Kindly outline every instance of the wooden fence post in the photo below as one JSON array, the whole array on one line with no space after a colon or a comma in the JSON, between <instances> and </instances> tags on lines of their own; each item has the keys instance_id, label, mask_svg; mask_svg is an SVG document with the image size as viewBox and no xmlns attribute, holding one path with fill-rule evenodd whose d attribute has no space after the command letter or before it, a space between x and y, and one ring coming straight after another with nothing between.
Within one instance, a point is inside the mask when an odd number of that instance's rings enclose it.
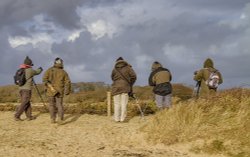
<instances>
[{"instance_id":1,"label":"wooden fence post","mask_svg":"<svg viewBox=\"0 0 250 157\"><path fill-rule=\"evenodd\" d=\"M110 118L111 114L111 92L107 92L107 116L109 116Z\"/></svg>"}]
</instances>

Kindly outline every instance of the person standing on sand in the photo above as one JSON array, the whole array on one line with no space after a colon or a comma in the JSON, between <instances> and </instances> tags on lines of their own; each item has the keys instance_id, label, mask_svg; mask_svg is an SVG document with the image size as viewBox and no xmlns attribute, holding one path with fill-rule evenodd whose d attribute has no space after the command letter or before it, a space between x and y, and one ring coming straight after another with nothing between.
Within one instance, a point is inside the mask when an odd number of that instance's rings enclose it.
<instances>
[{"instance_id":1,"label":"person standing on sand","mask_svg":"<svg viewBox=\"0 0 250 157\"><path fill-rule=\"evenodd\" d=\"M63 60L60 58L56 58L54 62L54 66L48 69L45 73L43 77L43 83L45 84L46 88L46 93L49 98L49 110L51 119L51 123L56 123L56 115L58 112L58 118L59 116L58 123L60 124L62 123L64 119L64 115L63 100L64 94L67 95L69 95L71 91L71 82L67 72L63 69Z\"/></svg>"},{"instance_id":2,"label":"person standing on sand","mask_svg":"<svg viewBox=\"0 0 250 157\"><path fill-rule=\"evenodd\" d=\"M34 75L38 75L43 71L42 67L40 67L36 70L34 70L32 69L33 63L31 59L27 56L26 57L23 64L20 65L20 68L25 69L25 76L26 80L25 84L19 87L19 91L21 99L21 104L16 108L16 112L14 116L14 119L17 121L22 121L22 119L20 117L24 111L27 118L27 120L33 120L37 118L33 116L32 117L32 113L31 102L30 103L32 93L33 79Z\"/></svg>"},{"instance_id":3,"label":"person standing on sand","mask_svg":"<svg viewBox=\"0 0 250 157\"><path fill-rule=\"evenodd\" d=\"M214 64L212 60L213 59L207 58L205 61L201 70L197 71L194 72L194 80L200 82L200 91L199 96L204 97L206 97L212 94L216 93L218 85L222 84L223 83L223 79L221 74L218 70L214 68ZM214 74L214 78L215 76L218 82L214 83L213 83L215 87L210 86L208 83L208 81L211 76L211 74Z\"/></svg>"},{"instance_id":4,"label":"person standing on sand","mask_svg":"<svg viewBox=\"0 0 250 157\"><path fill-rule=\"evenodd\" d=\"M132 87L134 84L136 80L136 75L131 65L130 65L121 57L119 57L116 61L114 68L112 71L111 78L113 82L112 85L112 94L114 102L114 120L117 122L124 122L124 121L126 117L127 109L127 105L129 97L128 93L129 94L132 90Z\"/></svg>"},{"instance_id":5,"label":"person standing on sand","mask_svg":"<svg viewBox=\"0 0 250 157\"><path fill-rule=\"evenodd\" d=\"M172 88L172 86L170 82L172 80L172 76L169 70L165 68L163 68L161 64L157 61L155 61L152 65L151 69L152 71L149 77L149 85L155 87L153 88L153 92L155 95L155 99L157 107L161 110L166 108L170 108L171 106Z\"/></svg>"}]
</instances>

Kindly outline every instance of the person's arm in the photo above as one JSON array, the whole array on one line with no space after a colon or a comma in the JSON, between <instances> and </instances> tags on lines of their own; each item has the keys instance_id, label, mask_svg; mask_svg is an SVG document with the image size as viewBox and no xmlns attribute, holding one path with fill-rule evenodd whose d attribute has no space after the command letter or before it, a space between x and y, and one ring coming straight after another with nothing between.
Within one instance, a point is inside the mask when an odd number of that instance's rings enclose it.
<instances>
[{"instance_id":1,"label":"person's arm","mask_svg":"<svg viewBox=\"0 0 250 157\"><path fill-rule=\"evenodd\" d=\"M169 82L172 81L172 75L170 71L168 69L169 75Z\"/></svg>"},{"instance_id":2,"label":"person's arm","mask_svg":"<svg viewBox=\"0 0 250 157\"><path fill-rule=\"evenodd\" d=\"M197 81L201 81L203 77L203 73L201 69L200 71L196 72L196 74L194 76L194 80Z\"/></svg>"},{"instance_id":3,"label":"person's arm","mask_svg":"<svg viewBox=\"0 0 250 157\"><path fill-rule=\"evenodd\" d=\"M38 75L43 71L42 67L37 68L39 69L33 70L32 68L32 76Z\"/></svg>"},{"instance_id":4,"label":"person's arm","mask_svg":"<svg viewBox=\"0 0 250 157\"><path fill-rule=\"evenodd\" d=\"M66 71L65 73L65 77L64 81L65 85L65 95L69 95L71 92L71 82L69 77Z\"/></svg>"},{"instance_id":5,"label":"person's arm","mask_svg":"<svg viewBox=\"0 0 250 157\"><path fill-rule=\"evenodd\" d=\"M113 68L111 75L112 82L113 80L114 82L115 71Z\"/></svg>"},{"instance_id":6,"label":"person's arm","mask_svg":"<svg viewBox=\"0 0 250 157\"><path fill-rule=\"evenodd\" d=\"M133 67L131 67L129 75L130 77L130 82L132 86L135 82L137 78L135 71L131 68Z\"/></svg>"},{"instance_id":7,"label":"person's arm","mask_svg":"<svg viewBox=\"0 0 250 157\"><path fill-rule=\"evenodd\" d=\"M153 75L154 75L152 71L151 73L148 80L149 86L155 86L155 81L154 83Z\"/></svg>"},{"instance_id":8,"label":"person's arm","mask_svg":"<svg viewBox=\"0 0 250 157\"><path fill-rule=\"evenodd\" d=\"M46 85L49 81L49 75L50 71L48 69L44 74L43 79L43 83Z\"/></svg>"},{"instance_id":9,"label":"person's arm","mask_svg":"<svg viewBox=\"0 0 250 157\"><path fill-rule=\"evenodd\" d=\"M220 72L218 72L219 77L220 79L219 80L219 84L222 84L223 82L223 78Z\"/></svg>"}]
</instances>

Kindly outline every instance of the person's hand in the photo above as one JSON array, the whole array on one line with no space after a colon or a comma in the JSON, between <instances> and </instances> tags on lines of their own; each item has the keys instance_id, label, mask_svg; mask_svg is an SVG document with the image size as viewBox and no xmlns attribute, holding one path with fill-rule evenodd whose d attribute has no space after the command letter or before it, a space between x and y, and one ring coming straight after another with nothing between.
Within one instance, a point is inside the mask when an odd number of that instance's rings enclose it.
<instances>
[{"instance_id":1,"label":"person's hand","mask_svg":"<svg viewBox=\"0 0 250 157\"><path fill-rule=\"evenodd\" d=\"M37 68L40 69L42 72L43 70L43 68L41 67Z\"/></svg>"}]
</instances>

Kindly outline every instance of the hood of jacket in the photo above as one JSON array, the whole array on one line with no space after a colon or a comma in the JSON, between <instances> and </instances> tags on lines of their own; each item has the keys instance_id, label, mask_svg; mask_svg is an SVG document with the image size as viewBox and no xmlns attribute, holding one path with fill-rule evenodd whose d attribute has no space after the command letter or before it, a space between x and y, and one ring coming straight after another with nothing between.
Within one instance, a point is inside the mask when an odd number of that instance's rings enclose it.
<instances>
[{"instance_id":1,"label":"hood of jacket","mask_svg":"<svg viewBox=\"0 0 250 157\"><path fill-rule=\"evenodd\" d=\"M63 68L63 64L59 64L55 63L54 66L56 68L64 69Z\"/></svg>"},{"instance_id":2,"label":"hood of jacket","mask_svg":"<svg viewBox=\"0 0 250 157\"><path fill-rule=\"evenodd\" d=\"M212 59L208 58L207 58L204 63L203 67L206 68L214 68L214 65Z\"/></svg>"},{"instance_id":3,"label":"hood of jacket","mask_svg":"<svg viewBox=\"0 0 250 157\"><path fill-rule=\"evenodd\" d=\"M122 68L129 65L126 61L122 60L120 60L116 62L115 67L116 68Z\"/></svg>"},{"instance_id":4,"label":"hood of jacket","mask_svg":"<svg viewBox=\"0 0 250 157\"><path fill-rule=\"evenodd\" d=\"M154 71L158 69L158 68L162 68L162 65L158 62L154 62L152 65L151 70Z\"/></svg>"}]
</instances>

